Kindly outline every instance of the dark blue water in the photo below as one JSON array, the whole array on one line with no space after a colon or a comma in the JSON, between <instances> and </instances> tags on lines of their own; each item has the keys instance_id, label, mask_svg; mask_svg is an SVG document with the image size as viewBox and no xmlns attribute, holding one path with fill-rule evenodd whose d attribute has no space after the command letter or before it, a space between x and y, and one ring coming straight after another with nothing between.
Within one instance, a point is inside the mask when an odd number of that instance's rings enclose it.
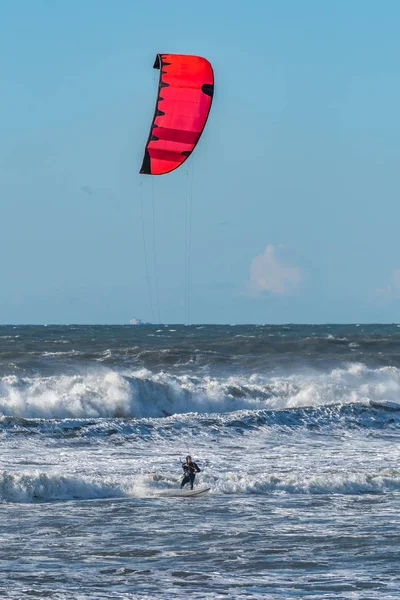
<instances>
[{"instance_id":1,"label":"dark blue water","mask_svg":"<svg viewBox=\"0 0 400 600\"><path fill-rule=\"evenodd\" d=\"M400 530L398 517L400 505L400 328L396 325L326 326L194 326L190 327L16 326L0 327L0 505L2 513L0 528L0 591L3 598L205 598L400 598L399 568ZM212 488L206 496L194 500L166 497L179 486L182 471L180 460L189 452L202 469L195 486Z\"/></svg>"}]
</instances>

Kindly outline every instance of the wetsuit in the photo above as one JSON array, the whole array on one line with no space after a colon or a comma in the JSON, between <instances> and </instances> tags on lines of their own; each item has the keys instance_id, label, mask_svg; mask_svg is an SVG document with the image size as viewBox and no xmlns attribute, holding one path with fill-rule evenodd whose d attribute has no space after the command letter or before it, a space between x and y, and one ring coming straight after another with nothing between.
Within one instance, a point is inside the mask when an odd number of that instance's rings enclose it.
<instances>
[{"instance_id":1,"label":"wetsuit","mask_svg":"<svg viewBox=\"0 0 400 600\"><path fill-rule=\"evenodd\" d=\"M193 462L186 462L182 465L184 472L184 476L181 483L181 489L188 483L190 482L190 489L193 490L193 486L195 478L196 472L200 472L201 471L197 464L192 461Z\"/></svg>"}]
</instances>

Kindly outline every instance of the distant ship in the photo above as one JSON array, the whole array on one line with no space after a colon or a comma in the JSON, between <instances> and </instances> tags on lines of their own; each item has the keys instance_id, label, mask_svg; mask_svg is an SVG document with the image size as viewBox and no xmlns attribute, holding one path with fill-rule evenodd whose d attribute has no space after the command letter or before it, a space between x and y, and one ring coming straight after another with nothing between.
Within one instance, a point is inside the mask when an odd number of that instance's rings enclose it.
<instances>
[{"instance_id":1,"label":"distant ship","mask_svg":"<svg viewBox=\"0 0 400 600\"><path fill-rule=\"evenodd\" d=\"M133 325L145 325L150 324L140 319L136 318L132 318L130 321L130 324Z\"/></svg>"}]
</instances>

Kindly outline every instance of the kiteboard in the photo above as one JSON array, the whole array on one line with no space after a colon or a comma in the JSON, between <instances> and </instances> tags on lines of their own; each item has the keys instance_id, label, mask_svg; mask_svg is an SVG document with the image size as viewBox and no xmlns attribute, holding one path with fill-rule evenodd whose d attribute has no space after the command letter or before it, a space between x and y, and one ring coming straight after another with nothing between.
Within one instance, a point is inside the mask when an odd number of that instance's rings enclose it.
<instances>
[{"instance_id":1,"label":"kiteboard","mask_svg":"<svg viewBox=\"0 0 400 600\"><path fill-rule=\"evenodd\" d=\"M209 492L211 488L198 488L193 490L173 490L165 492L161 494L164 497L183 498L187 498L200 497L204 495Z\"/></svg>"}]
</instances>

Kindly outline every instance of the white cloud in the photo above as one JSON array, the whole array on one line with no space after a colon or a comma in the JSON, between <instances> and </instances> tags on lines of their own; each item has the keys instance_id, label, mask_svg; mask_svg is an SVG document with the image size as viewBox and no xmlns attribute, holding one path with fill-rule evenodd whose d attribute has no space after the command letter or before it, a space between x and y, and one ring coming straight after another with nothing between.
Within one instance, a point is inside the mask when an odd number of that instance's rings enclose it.
<instances>
[{"instance_id":1,"label":"white cloud","mask_svg":"<svg viewBox=\"0 0 400 600\"><path fill-rule=\"evenodd\" d=\"M400 296L400 269L394 269L389 284L384 287L378 288L376 290L376 294L387 299L398 299Z\"/></svg>"},{"instance_id":2,"label":"white cloud","mask_svg":"<svg viewBox=\"0 0 400 600\"><path fill-rule=\"evenodd\" d=\"M290 295L293 291L300 283L302 279L301 271L298 267L289 265L279 261L275 254L275 249L273 245L267 245L264 253L255 257L250 266L250 275L249 288L250 292L257 295L266 292L283 295Z\"/></svg>"}]
</instances>

